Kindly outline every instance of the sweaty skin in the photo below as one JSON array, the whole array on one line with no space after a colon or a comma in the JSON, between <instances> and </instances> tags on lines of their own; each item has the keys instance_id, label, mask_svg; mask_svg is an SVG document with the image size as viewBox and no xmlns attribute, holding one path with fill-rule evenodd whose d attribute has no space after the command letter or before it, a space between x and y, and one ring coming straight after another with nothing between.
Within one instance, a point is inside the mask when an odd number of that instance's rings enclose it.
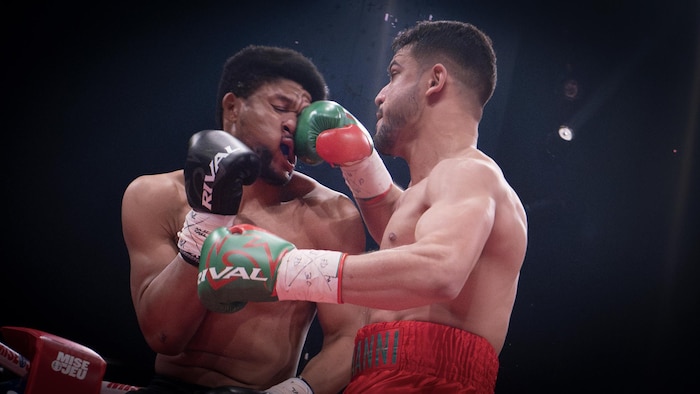
<instances>
[{"instance_id":1,"label":"sweaty skin","mask_svg":"<svg viewBox=\"0 0 700 394\"><path fill-rule=\"evenodd\" d=\"M307 332L316 313L324 334L322 351L308 363L302 375L317 393L336 393L349 381L351 356L355 332L365 321L364 308L350 305L323 305L300 301L249 303L240 311L229 314L211 313L202 306L197 296L197 268L184 262L177 252L178 233L189 210L184 187L183 170L138 177L126 188L122 203L123 232L131 263L131 293L140 327L149 346L157 353L154 371L192 383L212 387L231 385L263 390L295 375ZM309 95L296 82L281 80L266 85L245 100L230 93L224 97L224 128L268 160L264 176L245 188L235 223L248 223L267 228L300 247L341 250L360 254L366 245L360 214L350 199L293 170L294 157L288 153L296 125L296 116L309 102Z\"/></svg>"}]
</instances>

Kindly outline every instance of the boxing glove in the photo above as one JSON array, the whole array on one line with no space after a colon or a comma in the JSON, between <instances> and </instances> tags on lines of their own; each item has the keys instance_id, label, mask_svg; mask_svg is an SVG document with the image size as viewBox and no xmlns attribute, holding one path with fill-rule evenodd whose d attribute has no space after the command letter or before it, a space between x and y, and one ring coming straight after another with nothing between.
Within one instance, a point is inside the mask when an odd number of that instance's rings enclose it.
<instances>
[{"instance_id":1,"label":"boxing glove","mask_svg":"<svg viewBox=\"0 0 700 394\"><path fill-rule=\"evenodd\" d=\"M260 173L260 161L258 156L244 144L229 133L219 130L204 130L193 135L189 141L187 158L184 169L185 188L188 202L192 209L187 214L182 229L179 233L178 246L183 260L198 268L202 244L213 229L232 225L240 204L243 186L253 183ZM214 311L230 313L241 309L246 303L229 303L225 308Z\"/></svg>"},{"instance_id":2,"label":"boxing glove","mask_svg":"<svg viewBox=\"0 0 700 394\"><path fill-rule=\"evenodd\" d=\"M332 101L324 100L312 103L303 110L298 117L295 135L295 148L297 156L300 160L308 164L315 165L325 161L332 165L342 165L360 160L370 155L373 149L373 143L370 135L361 123L356 120L354 116L337 103ZM330 138L330 145L324 146L324 140L329 133L338 134ZM342 149L333 149L333 140L342 145Z\"/></svg>"},{"instance_id":3,"label":"boxing glove","mask_svg":"<svg viewBox=\"0 0 700 394\"><path fill-rule=\"evenodd\" d=\"M239 206L242 192L242 186L252 184L260 173L260 158L248 147L229 133L219 130L205 130L194 134L189 140L187 157L184 169L185 184L187 200L194 211L227 215L236 215Z\"/></svg>"},{"instance_id":4,"label":"boxing glove","mask_svg":"<svg viewBox=\"0 0 700 394\"><path fill-rule=\"evenodd\" d=\"M252 184L260 173L260 161L258 156L244 144L230 134L220 130L205 130L194 134L189 141L187 157L184 169L184 175L186 196L191 209L187 215L179 237L178 245L184 260L195 266L199 266L199 256L202 243L211 230L219 227L231 225L240 204L243 185Z\"/></svg>"},{"instance_id":5,"label":"boxing glove","mask_svg":"<svg viewBox=\"0 0 700 394\"><path fill-rule=\"evenodd\" d=\"M295 136L295 146L297 157L303 162L314 165L324 161L334 166L340 167L346 183L356 198L363 199L369 199L374 198L388 191L393 182L389 173L379 155L374 148L372 138L364 126L349 112L336 102L324 100L312 103L301 112L298 118Z\"/></svg>"},{"instance_id":6,"label":"boxing glove","mask_svg":"<svg viewBox=\"0 0 700 394\"><path fill-rule=\"evenodd\" d=\"M198 293L201 303L213 311L229 309L229 305L247 301L264 302L283 300L303 300L317 302L342 303L339 285L345 253L333 251L304 249L297 249L293 244L262 229L251 225L243 224L215 229L206 239L201 251L198 281Z\"/></svg>"}]
</instances>

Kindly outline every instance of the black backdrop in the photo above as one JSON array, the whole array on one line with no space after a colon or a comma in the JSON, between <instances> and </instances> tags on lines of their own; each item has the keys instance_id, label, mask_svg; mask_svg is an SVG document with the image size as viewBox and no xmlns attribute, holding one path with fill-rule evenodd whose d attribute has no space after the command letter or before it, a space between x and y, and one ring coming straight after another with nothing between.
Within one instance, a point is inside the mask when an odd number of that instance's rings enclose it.
<instances>
[{"instance_id":1,"label":"black backdrop","mask_svg":"<svg viewBox=\"0 0 700 394\"><path fill-rule=\"evenodd\" d=\"M698 366L698 306L697 275L698 207L697 156L700 50L700 7L693 0L646 4L624 0L571 3L483 1L324 1L292 2L154 2L83 5L26 3L2 14L3 73L6 228L2 235L4 255L0 325L35 327L91 347L109 361L106 380L144 385L154 358L140 334L129 297L129 266L120 228L120 198L128 182L139 175L181 168L189 134L214 125L214 96L221 67L226 57L248 44L288 45L311 57L325 75L333 97L368 125L374 124L374 96L385 83L390 39L401 29L420 19L459 19L475 23L492 36L499 58L499 84L481 125L480 147L500 162L507 177L526 204L530 222L530 243L509 333L502 355L497 393L546 392L690 392ZM347 192L337 171L324 165L298 168L334 188ZM575 126L575 138L568 144L556 137L556 128L564 122ZM385 158L397 181L406 183L407 175L403 161ZM577 81L578 94L572 101L563 94L568 80ZM312 354L319 341L314 329L307 350Z\"/></svg>"}]
</instances>

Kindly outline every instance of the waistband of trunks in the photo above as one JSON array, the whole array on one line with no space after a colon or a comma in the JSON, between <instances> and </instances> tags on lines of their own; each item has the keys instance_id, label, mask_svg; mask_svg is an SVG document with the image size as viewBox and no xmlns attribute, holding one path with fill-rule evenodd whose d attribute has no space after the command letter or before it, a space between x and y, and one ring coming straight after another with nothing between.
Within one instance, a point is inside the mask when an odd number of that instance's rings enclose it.
<instances>
[{"instance_id":1,"label":"waistband of trunks","mask_svg":"<svg viewBox=\"0 0 700 394\"><path fill-rule=\"evenodd\" d=\"M397 321L371 324L360 329L355 340L352 371L353 375L361 374L372 370L389 368L412 373L427 374L457 381L484 381L495 382L499 365L498 357L493 347L481 336L456 328L434 323L418 321Z\"/></svg>"}]
</instances>

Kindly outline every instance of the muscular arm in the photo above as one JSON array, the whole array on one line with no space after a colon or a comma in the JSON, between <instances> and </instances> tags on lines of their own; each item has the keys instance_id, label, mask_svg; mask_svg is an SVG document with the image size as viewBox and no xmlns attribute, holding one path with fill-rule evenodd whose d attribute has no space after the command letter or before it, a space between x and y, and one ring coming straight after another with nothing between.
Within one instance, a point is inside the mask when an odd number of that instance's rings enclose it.
<instances>
[{"instance_id":1,"label":"muscular arm","mask_svg":"<svg viewBox=\"0 0 700 394\"><path fill-rule=\"evenodd\" d=\"M206 313L197 297L196 280L197 268L183 262L178 254L176 233L182 225L184 197L175 177L171 175L157 175L138 178L127 187L122 200L122 226L124 239L128 250L131 266L130 278L132 299L140 327L149 346L156 352L166 354L176 354L182 351L195 332Z\"/></svg>"},{"instance_id":2,"label":"muscular arm","mask_svg":"<svg viewBox=\"0 0 700 394\"><path fill-rule=\"evenodd\" d=\"M480 256L493 226L496 209L496 193L500 183L493 167L480 160L447 160L435 167L429 178L407 190L403 200L388 225L387 230L397 235L394 241L384 238L380 251L357 256L348 256L344 267L342 292L344 302L384 309L397 310L452 300L459 294Z\"/></svg>"}]
</instances>

